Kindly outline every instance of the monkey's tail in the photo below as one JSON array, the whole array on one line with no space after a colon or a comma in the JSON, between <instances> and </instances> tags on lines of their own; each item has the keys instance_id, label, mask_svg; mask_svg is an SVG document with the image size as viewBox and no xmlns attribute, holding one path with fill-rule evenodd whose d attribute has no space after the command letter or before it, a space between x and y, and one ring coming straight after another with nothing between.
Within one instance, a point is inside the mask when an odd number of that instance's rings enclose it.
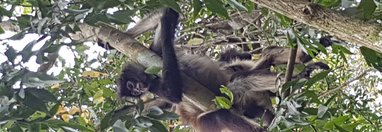
<instances>
[{"instance_id":1,"label":"monkey's tail","mask_svg":"<svg viewBox=\"0 0 382 132\"><path fill-rule=\"evenodd\" d=\"M162 38L159 38L159 42L162 46L163 69L162 71L164 82L164 86L163 90L167 90L163 92L169 94L164 96L174 103L178 103L181 101L182 95L182 88L183 86L180 72L174 48L175 29L178 24L179 15L177 12L170 8L166 8L162 11L164 12L162 19L161 17L160 32Z\"/></svg>"}]
</instances>

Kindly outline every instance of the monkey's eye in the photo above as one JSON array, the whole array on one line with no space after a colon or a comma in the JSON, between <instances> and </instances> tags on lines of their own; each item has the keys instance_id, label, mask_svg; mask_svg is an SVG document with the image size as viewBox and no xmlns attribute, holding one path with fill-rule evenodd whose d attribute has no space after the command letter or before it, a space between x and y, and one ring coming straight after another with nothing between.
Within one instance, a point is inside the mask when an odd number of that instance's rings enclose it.
<instances>
[{"instance_id":1,"label":"monkey's eye","mask_svg":"<svg viewBox=\"0 0 382 132\"><path fill-rule=\"evenodd\" d=\"M134 89L134 83L129 81L126 83L128 89Z\"/></svg>"}]
</instances>

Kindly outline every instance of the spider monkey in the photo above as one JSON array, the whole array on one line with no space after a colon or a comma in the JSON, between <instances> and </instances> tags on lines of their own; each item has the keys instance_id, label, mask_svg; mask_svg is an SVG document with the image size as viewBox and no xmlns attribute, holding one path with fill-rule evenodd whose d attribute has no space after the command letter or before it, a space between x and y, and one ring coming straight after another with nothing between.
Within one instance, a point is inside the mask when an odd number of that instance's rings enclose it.
<instances>
[{"instance_id":1,"label":"spider monkey","mask_svg":"<svg viewBox=\"0 0 382 132\"><path fill-rule=\"evenodd\" d=\"M185 122L189 122L197 131L265 131L263 127L251 125L248 121L241 118L228 110L202 111L182 101L182 89L183 85L180 72L183 72L209 89L216 95L220 95L220 89L221 85L226 85L233 92L235 100L233 106L242 114L251 118L259 118L264 117L265 124L270 124L274 116L272 109L272 104L270 98L269 91L274 88L275 80L277 77L276 73L264 70L259 70L255 72L254 68L259 67L270 67L272 63L257 63L244 60L236 59L235 63L226 64L226 69L222 68L221 63L214 61L207 57L203 56L186 54L178 50L174 50L174 42L175 30L179 16L177 12L169 8L165 8L144 18L132 28L125 33L134 37L146 31L156 28L154 42L150 47L151 50L162 56L163 60L162 78L155 76L146 74L141 66L136 63L128 63L117 80L118 92L121 97L139 97L147 92L151 92L168 101L176 105L176 111ZM251 71L249 75L231 77L235 74L241 73L244 71ZM240 66L243 68L238 70L230 70L234 66Z\"/></svg>"},{"instance_id":2,"label":"spider monkey","mask_svg":"<svg viewBox=\"0 0 382 132\"><path fill-rule=\"evenodd\" d=\"M219 69L219 64L206 57L195 55L190 55L177 51L175 55L174 42L175 29L178 22L178 13L168 7L162 10L145 18L133 28L127 31L127 34L131 34L136 37L135 33L141 33L146 30L152 29L156 25L154 44L149 47L152 50L163 58L163 67L162 72L163 78L153 77L144 73L144 69L135 63L130 63L124 68L120 77L117 81L119 96L139 97L147 92L151 92L168 101L175 104L178 113L185 122L189 122L197 131L238 131L258 132L265 131L261 126L254 126L245 120L227 110L205 111L198 110L197 108L182 101L182 80L180 77L180 70L196 80L216 94L220 94L219 89L221 85L225 85L229 80L229 76ZM147 23L141 28L136 28L143 25L140 23ZM150 18L156 18L160 20L158 25L158 21Z\"/></svg>"}]
</instances>

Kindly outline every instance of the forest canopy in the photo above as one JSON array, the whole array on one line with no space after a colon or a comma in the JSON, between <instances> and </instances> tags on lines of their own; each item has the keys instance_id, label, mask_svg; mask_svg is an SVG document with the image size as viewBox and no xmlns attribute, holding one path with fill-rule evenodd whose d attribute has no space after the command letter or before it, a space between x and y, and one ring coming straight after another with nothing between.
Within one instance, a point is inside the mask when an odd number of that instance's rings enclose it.
<instances>
[{"instance_id":1,"label":"forest canopy","mask_svg":"<svg viewBox=\"0 0 382 132\"><path fill-rule=\"evenodd\" d=\"M329 64L330 70L317 70L309 80L289 81L279 85L277 93L281 95L271 99L276 117L273 123L268 127L268 131L381 131L382 125L382 4L380 0L225 0L138 0L134 1L116 0L57 0L53 1L43 0L1 0L0 5L0 66L0 130L7 131L189 131L193 129L179 121L178 116L170 110L157 107L149 110L143 108L157 97L153 94L139 100L119 98L116 93L116 81L126 61L136 61L145 67L147 73L158 73L161 69L161 58L154 55L147 47L153 43L153 32L147 32L134 38L123 33L144 16L163 7L172 8L181 14L180 22L176 34L176 45L190 53L207 56L216 61L222 52L231 48L251 54L254 62L260 58L261 49L272 46L282 46L291 49L302 48L317 61ZM217 104L221 107L226 107L229 103L206 92L193 92L184 94L203 108L210 109L211 105ZM319 38L329 36L335 43L328 48L319 47ZM285 74L292 74L285 64L270 68L275 72ZM297 63L294 67L293 74L300 73L305 66ZM99 46L100 43L104 44L108 43L117 50L107 50ZM322 52L317 56L313 57L318 48Z\"/></svg>"}]
</instances>

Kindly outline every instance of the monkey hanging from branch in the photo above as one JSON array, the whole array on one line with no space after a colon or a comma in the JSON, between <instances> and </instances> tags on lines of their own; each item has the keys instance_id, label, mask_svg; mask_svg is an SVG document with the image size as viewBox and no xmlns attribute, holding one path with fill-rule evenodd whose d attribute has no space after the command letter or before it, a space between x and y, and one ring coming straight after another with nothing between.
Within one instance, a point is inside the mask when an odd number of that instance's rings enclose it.
<instances>
[{"instance_id":1,"label":"monkey hanging from branch","mask_svg":"<svg viewBox=\"0 0 382 132\"><path fill-rule=\"evenodd\" d=\"M212 60L205 56L187 54L178 49L174 50L174 45L175 29L178 23L179 15L177 12L169 8L164 8L159 11L147 16L125 33L135 37L144 32L156 28L154 42L149 48L162 57L163 61L162 78L157 76L153 77L144 72L144 68L136 63L128 63L122 72L117 82L118 88L118 92L121 97L139 97L149 92L153 93L173 104L176 106L176 113L186 122L190 123L193 128L198 131L267 131L259 126L254 126L246 120L239 117L241 116L224 109L209 111L203 111L187 103L182 102L183 86L184 85L179 72L183 72L207 88L216 95L221 95L219 88L223 85L227 86L231 90L234 95L234 99L233 108L240 112L238 113L250 118L263 118L265 124L270 124L274 117L271 100L271 96L270 91L276 89L274 85L278 75L266 69L271 66L279 63L277 58L284 62L288 61L286 56L278 56L281 54L273 54L272 49L268 50L269 56L262 61L256 62L247 60L248 56L242 57L228 53L227 58L236 58L229 62L224 64ZM328 67L320 67L325 69Z\"/></svg>"}]
</instances>

